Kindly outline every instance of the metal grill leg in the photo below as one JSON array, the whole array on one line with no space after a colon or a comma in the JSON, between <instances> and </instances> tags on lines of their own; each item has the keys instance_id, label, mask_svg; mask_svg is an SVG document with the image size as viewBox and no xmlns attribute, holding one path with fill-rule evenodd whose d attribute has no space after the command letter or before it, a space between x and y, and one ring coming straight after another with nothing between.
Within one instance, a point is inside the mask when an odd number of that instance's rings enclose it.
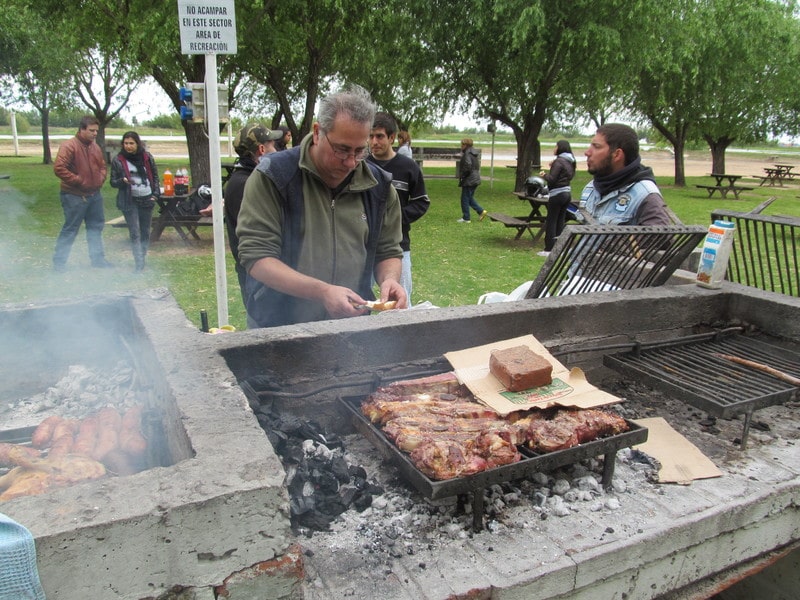
<instances>
[{"instance_id":1,"label":"metal grill leg","mask_svg":"<svg viewBox=\"0 0 800 600\"><path fill-rule=\"evenodd\" d=\"M616 451L611 452L604 453L604 459L602 479L602 483L603 489L607 491L611 488L615 467Z\"/></svg>"},{"instance_id":2,"label":"metal grill leg","mask_svg":"<svg viewBox=\"0 0 800 600\"><path fill-rule=\"evenodd\" d=\"M477 533L483 530L484 506L484 488L477 488L473 493L472 512L473 510L473 531Z\"/></svg>"},{"instance_id":3,"label":"metal grill leg","mask_svg":"<svg viewBox=\"0 0 800 600\"><path fill-rule=\"evenodd\" d=\"M751 409L744 414L744 419L743 432L742 430L740 449L745 451L747 448L747 443L749 434L749 430L752 418L753 412Z\"/></svg>"}]
</instances>

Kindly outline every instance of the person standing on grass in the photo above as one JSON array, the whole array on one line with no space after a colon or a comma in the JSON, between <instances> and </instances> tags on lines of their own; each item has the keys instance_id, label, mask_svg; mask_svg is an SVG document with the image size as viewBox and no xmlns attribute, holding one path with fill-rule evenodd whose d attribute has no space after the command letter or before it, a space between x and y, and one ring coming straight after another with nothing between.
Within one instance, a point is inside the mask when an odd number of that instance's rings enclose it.
<instances>
[{"instance_id":1,"label":"person standing on grass","mask_svg":"<svg viewBox=\"0 0 800 600\"><path fill-rule=\"evenodd\" d=\"M401 284L405 289L410 305L412 290L410 236L411 224L423 216L428 210L430 203L421 169L413 159L403 155L393 149L397 127L395 119L386 112L378 112L375 116L369 139L371 154L366 159L392 174L392 186L397 190L402 210L402 237L401 246L403 250Z\"/></svg>"},{"instance_id":2,"label":"person standing on grass","mask_svg":"<svg viewBox=\"0 0 800 600\"><path fill-rule=\"evenodd\" d=\"M462 217L456 221L462 223L470 223L470 208L474 209L479 216L479 220L483 220L488 213L477 202L474 197L475 191L481 182L480 169L480 161L478 151L473 146L473 140L469 138L465 138L461 140L461 147L462 155L459 162L459 187L461 187L461 203Z\"/></svg>"},{"instance_id":3,"label":"person standing on grass","mask_svg":"<svg viewBox=\"0 0 800 600\"><path fill-rule=\"evenodd\" d=\"M411 147L411 137L408 131L403 130L397 133L397 137L398 147L396 151L397 154L413 159L413 153Z\"/></svg>"},{"instance_id":4,"label":"person standing on grass","mask_svg":"<svg viewBox=\"0 0 800 600\"><path fill-rule=\"evenodd\" d=\"M106 178L107 170L102 151L95 141L99 132L99 120L92 116L85 116L80 119L79 129L75 136L61 144L54 165L54 173L60 180L60 198L64 215L64 224L57 238L53 260L54 270L61 272L66 271L66 264L74 241L80 229L81 224L85 222L88 251L91 265L96 268L108 268L114 266L106 260L102 239L102 232L105 222L103 200L100 190Z\"/></svg>"},{"instance_id":5,"label":"person standing on grass","mask_svg":"<svg viewBox=\"0 0 800 600\"><path fill-rule=\"evenodd\" d=\"M139 135L133 131L127 131L122 138L122 151L112 160L110 182L111 186L118 189L116 204L118 209L123 213L128 228L136 272L144 271L146 253L149 249L152 215L156 200L160 196L159 177L153 155L145 150Z\"/></svg>"},{"instance_id":6,"label":"person standing on grass","mask_svg":"<svg viewBox=\"0 0 800 600\"><path fill-rule=\"evenodd\" d=\"M238 134L234 144L234 148L239 157L235 164L233 171L223 190L225 223L228 236L230 249L235 261L235 267L242 297L246 307L246 271L239 261L239 242L236 232L236 227L244 193L244 189L248 178L264 156L277 152L275 145L285 134L279 130L271 130L259 124L245 126Z\"/></svg>"},{"instance_id":7,"label":"person standing on grass","mask_svg":"<svg viewBox=\"0 0 800 600\"><path fill-rule=\"evenodd\" d=\"M547 182L549 190L545 228L545 247L543 252L539 252L538 256L548 256L565 225L567 214L567 209L571 201L571 190L570 183L576 173L576 159L572 152L570 143L566 140L558 140L555 151L556 159L551 163L549 173L541 170L540 175Z\"/></svg>"}]
</instances>

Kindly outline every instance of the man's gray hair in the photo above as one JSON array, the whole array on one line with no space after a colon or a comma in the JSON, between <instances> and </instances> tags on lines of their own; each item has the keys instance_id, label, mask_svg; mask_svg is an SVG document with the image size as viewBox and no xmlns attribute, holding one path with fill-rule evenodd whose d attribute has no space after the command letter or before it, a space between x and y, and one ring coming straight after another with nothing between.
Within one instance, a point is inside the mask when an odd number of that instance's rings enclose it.
<instances>
[{"instance_id":1,"label":"man's gray hair","mask_svg":"<svg viewBox=\"0 0 800 600\"><path fill-rule=\"evenodd\" d=\"M317 120L322 131L327 133L333 128L335 119L343 113L350 119L356 122L367 124L371 127L377 109L368 92L363 88L357 85L352 85L347 88L325 97L320 102L319 116Z\"/></svg>"}]
</instances>

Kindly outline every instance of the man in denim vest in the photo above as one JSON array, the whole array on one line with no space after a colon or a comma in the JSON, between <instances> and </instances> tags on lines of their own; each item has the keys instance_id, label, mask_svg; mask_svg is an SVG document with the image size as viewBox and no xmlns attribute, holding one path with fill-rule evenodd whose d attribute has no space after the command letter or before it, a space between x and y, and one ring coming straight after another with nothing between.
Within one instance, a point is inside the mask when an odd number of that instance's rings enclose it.
<instances>
[{"instance_id":1,"label":"man in denim vest","mask_svg":"<svg viewBox=\"0 0 800 600\"><path fill-rule=\"evenodd\" d=\"M605 124L598 129L585 153L589 173L595 178L587 184L581 195L581 204L598 223L606 225L643 225L666 226L671 224L670 216L655 179L652 169L641 164L637 134L631 127L621 124Z\"/></svg>"}]
</instances>

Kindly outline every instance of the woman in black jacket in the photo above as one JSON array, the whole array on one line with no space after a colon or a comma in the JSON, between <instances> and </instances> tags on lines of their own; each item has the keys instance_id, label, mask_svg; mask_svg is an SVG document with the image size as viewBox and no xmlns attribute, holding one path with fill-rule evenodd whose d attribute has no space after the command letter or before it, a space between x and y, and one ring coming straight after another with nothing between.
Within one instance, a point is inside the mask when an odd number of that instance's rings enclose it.
<instances>
[{"instance_id":1,"label":"woman in black jacket","mask_svg":"<svg viewBox=\"0 0 800 600\"><path fill-rule=\"evenodd\" d=\"M572 152L570 143L566 140L558 140L555 152L556 158L551 164L549 174L542 170L540 174L548 184L549 192L547 215L545 227L545 251L537 253L541 256L547 256L555 244L557 238L564 229L567 215L567 209L571 201L571 190L570 183L576 172L576 160Z\"/></svg>"},{"instance_id":2,"label":"woman in black jacket","mask_svg":"<svg viewBox=\"0 0 800 600\"><path fill-rule=\"evenodd\" d=\"M144 269L145 259L149 246L153 210L156 200L160 195L159 177L153 156L145 150L138 134L132 130L123 134L121 152L112 159L110 185L118 189L116 205L124 215L129 231L136 272L140 272Z\"/></svg>"}]
</instances>

